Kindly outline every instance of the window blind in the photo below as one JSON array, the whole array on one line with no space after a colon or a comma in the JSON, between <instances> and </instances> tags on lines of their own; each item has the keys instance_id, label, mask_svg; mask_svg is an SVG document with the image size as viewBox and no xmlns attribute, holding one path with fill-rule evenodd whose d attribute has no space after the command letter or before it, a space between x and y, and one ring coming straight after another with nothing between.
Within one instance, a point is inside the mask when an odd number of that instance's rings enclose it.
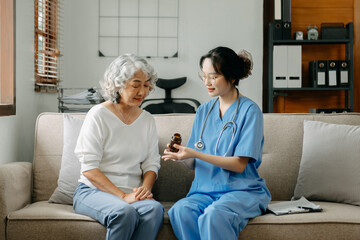
<instances>
[{"instance_id":1,"label":"window blind","mask_svg":"<svg viewBox=\"0 0 360 240\"><path fill-rule=\"evenodd\" d=\"M60 59L61 53L60 48L61 26L60 22L61 22L62 11L61 10L62 0L35 0L35 73L35 91L42 92L56 92L60 79Z\"/></svg>"}]
</instances>

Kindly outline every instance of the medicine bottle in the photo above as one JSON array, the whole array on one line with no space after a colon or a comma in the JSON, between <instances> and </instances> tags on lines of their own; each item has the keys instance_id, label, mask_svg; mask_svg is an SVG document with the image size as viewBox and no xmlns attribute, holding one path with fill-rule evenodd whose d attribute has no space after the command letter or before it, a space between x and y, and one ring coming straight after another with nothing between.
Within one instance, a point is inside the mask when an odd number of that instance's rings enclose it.
<instances>
[{"instance_id":1,"label":"medicine bottle","mask_svg":"<svg viewBox=\"0 0 360 240\"><path fill-rule=\"evenodd\" d=\"M172 146L175 144L181 145L182 139L180 133L176 133L172 136L170 144L169 149L171 152L177 152L180 150Z\"/></svg>"}]
</instances>

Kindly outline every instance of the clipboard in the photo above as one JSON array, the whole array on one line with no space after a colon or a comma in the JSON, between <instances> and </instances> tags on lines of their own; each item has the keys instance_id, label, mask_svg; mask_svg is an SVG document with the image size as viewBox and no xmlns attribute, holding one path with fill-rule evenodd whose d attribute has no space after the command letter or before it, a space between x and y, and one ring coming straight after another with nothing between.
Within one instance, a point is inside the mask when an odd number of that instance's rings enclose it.
<instances>
[{"instance_id":1,"label":"clipboard","mask_svg":"<svg viewBox=\"0 0 360 240\"><path fill-rule=\"evenodd\" d=\"M323 210L320 206L313 203L309 201L304 197L301 197L300 199L292 201L287 201L271 204L268 205L268 211L278 216L282 215L291 214L305 213L314 212L320 212Z\"/></svg>"}]
</instances>

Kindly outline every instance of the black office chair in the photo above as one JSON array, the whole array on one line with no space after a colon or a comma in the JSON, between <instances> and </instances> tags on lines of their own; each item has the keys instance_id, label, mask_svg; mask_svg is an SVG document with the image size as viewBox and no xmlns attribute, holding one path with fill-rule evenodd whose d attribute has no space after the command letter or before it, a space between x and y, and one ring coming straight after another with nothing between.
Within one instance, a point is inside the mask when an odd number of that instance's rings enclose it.
<instances>
[{"instance_id":1,"label":"black office chair","mask_svg":"<svg viewBox=\"0 0 360 240\"><path fill-rule=\"evenodd\" d=\"M165 90L165 98L149 99L145 99L142 104L142 107L145 102L156 101L162 101L164 102L149 104L142 108L153 114L179 113L195 113L197 108L200 106L200 102L194 99L190 98L171 98L171 90L177 88L181 86L186 82L187 78L182 76L181 78L169 79L165 79L159 78L157 82L156 81L156 86ZM192 102L195 106L195 107L188 103L180 103L176 101L185 101Z\"/></svg>"}]
</instances>

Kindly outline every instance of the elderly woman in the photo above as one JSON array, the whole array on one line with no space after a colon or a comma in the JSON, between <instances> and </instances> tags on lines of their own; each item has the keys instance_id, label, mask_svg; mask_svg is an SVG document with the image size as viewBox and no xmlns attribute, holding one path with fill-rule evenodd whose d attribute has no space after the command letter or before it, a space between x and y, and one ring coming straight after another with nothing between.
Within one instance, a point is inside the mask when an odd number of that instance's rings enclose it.
<instances>
[{"instance_id":1,"label":"elderly woman","mask_svg":"<svg viewBox=\"0 0 360 240\"><path fill-rule=\"evenodd\" d=\"M160 167L160 156L158 150L157 132L154 119L149 113L139 108L143 100L153 88L157 78L153 68L144 59L131 54L126 54L119 57L112 62L104 74L104 78L100 83L107 101L92 108L87 114L78 139L75 152L81 164L81 174L78 186L74 194L74 209L76 213L83 214L95 219L108 228L106 239L155 239L163 219L163 206L152 198L153 196L151 191Z\"/></svg>"}]
</instances>

